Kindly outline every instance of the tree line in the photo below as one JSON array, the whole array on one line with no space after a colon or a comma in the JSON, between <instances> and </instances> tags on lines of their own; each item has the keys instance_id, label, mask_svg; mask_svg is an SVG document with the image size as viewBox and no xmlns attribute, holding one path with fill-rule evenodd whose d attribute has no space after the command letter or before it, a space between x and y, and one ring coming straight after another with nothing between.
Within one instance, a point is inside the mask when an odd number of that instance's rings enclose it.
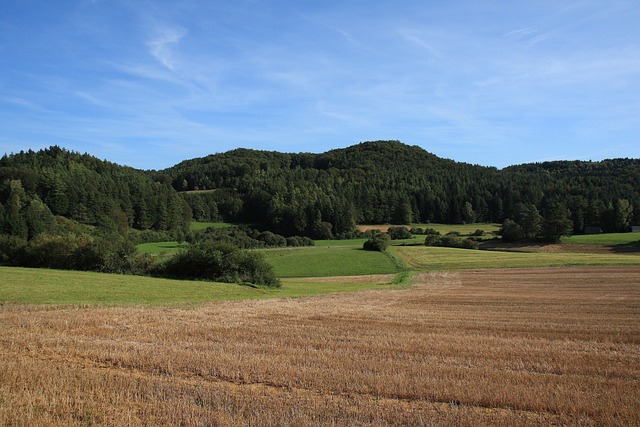
<instances>
[{"instance_id":1,"label":"tree line","mask_svg":"<svg viewBox=\"0 0 640 427\"><path fill-rule=\"evenodd\" d=\"M587 227L596 227L606 231L622 231L640 223L640 159L615 159L598 162L576 161L548 162L513 166L501 170L442 159L420 148L395 141L373 141L322 153L287 153L241 149L185 161L162 171L141 171L54 146L43 150L4 155L0 160L0 233L30 240L40 234L70 226L62 218L124 235L138 231L151 239L156 232L180 241L187 235L190 221L226 221L249 224L258 229L288 236L305 236L317 239L353 237L356 223L381 224L506 222L514 239L536 235L542 238L552 225L569 233L581 233Z\"/></svg>"}]
</instances>

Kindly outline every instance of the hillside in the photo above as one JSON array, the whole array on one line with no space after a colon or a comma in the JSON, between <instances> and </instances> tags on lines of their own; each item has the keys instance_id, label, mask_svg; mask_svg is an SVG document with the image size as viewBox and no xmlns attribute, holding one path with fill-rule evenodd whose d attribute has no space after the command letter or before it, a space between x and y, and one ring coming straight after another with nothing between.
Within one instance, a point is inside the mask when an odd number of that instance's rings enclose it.
<instances>
[{"instance_id":1,"label":"hillside","mask_svg":"<svg viewBox=\"0 0 640 427\"><path fill-rule=\"evenodd\" d=\"M31 150L4 156L0 159L0 232L30 239L42 228L46 228L52 216L69 218L77 222L121 231L130 227L142 230L149 229L163 231L187 230L191 214L185 202L168 183L153 179L151 174L96 158L90 155L67 151L56 146L36 152Z\"/></svg>"},{"instance_id":2,"label":"hillside","mask_svg":"<svg viewBox=\"0 0 640 427\"><path fill-rule=\"evenodd\" d=\"M548 217L559 212L571 222L574 232L581 232L585 226L596 226L608 231L622 231L632 224L640 224L640 159L615 159L599 162L565 161L513 166L501 170L442 159L416 146L409 146L397 141L374 141L321 153L284 153L243 149L187 160L161 171L141 171L56 147L7 155L0 158L0 218L3 233L29 237L37 232L39 218L54 216L69 218L81 223L100 226L184 232L191 217L205 221L223 220L248 223L285 234L295 234L323 238L349 234L357 223L377 224L502 222L508 218L517 220L532 212Z\"/></svg>"},{"instance_id":3,"label":"hillside","mask_svg":"<svg viewBox=\"0 0 640 427\"><path fill-rule=\"evenodd\" d=\"M640 223L640 159L616 159L599 162L551 162L510 167L503 170L461 163L440 158L416 146L409 146L396 141L374 141L317 154L302 153L292 154L241 149L182 162L164 171L176 190L182 191L192 207L195 218L206 220L224 219L260 223L266 227L286 233L307 234L322 238L328 229L334 234L348 233L355 223L387 223L436 222L441 223L502 222L507 218L517 219L533 206L544 216L557 211L566 212L575 232L581 232L585 226L597 226L610 231L623 230L632 223Z\"/></svg>"}]
</instances>

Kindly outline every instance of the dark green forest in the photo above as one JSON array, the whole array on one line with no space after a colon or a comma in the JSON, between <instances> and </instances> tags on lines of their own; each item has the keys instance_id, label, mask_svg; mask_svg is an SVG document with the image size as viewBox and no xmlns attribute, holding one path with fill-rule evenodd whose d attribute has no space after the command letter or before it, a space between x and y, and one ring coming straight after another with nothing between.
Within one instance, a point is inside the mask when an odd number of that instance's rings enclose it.
<instances>
[{"instance_id":1,"label":"dark green forest","mask_svg":"<svg viewBox=\"0 0 640 427\"><path fill-rule=\"evenodd\" d=\"M190 220L245 223L286 236L298 235L316 238L347 237L357 224L461 223L512 221L522 226L525 238L540 234L544 219L553 217L571 225L569 232L582 233L586 227L598 227L605 231L625 231L632 224L640 224L640 159L614 159L597 162L565 161L519 165L502 169L466 164L440 158L416 146L409 146L396 141L374 141L317 154L301 153L296 154L240 149L185 161L162 171L141 171L54 146L47 149L4 155L0 160L0 232L29 240L53 227L60 228L62 218L126 235L129 230L150 230L180 240L187 234Z\"/></svg>"},{"instance_id":2,"label":"dark green forest","mask_svg":"<svg viewBox=\"0 0 640 427\"><path fill-rule=\"evenodd\" d=\"M240 149L182 162L171 168L158 172L158 176L170 181L190 205L195 219L247 222L284 234L297 234L320 238L347 235L358 224L459 223L515 221L524 225L527 237L542 233L543 218L560 220L569 225L568 233L582 233L586 227L598 227L605 231L625 231L632 224L640 224L640 159L616 159L597 162L577 161L550 162L513 166L501 170L442 159L416 146L409 146L396 141L375 141L318 154L301 153L295 154Z\"/></svg>"}]
</instances>

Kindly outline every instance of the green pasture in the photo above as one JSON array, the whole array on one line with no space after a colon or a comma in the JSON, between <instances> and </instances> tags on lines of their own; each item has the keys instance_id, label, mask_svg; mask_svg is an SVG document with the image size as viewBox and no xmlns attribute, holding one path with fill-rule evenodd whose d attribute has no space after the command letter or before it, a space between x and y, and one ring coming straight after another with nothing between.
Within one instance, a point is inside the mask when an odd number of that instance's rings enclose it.
<instances>
[{"instance_id":1,"label":"green pasture","mask_svg":"<svg viewBox=\"0 0 640 427\"><path fill-rule=\"evenodd\" d=\"M509 268L514 267L523 268L569 266L590 266L640 265L640 256L633 254L605 254L583 253L548 253L538 252L534 253L475 250L420 246L399 246L393 248L404 261L410 270L423 271L439 271L469 269L498 268Z\"/></svg>"},{"instance_id":2,"label":"green pasture","mask_svg":"<svg viewBox=\"0 0 640 427\"><path fill-rule=\"evenodd\" d=\"M626 245L636 243L640 244L640 233L604 233L600 234L578 235L567 237L563 237L561 241L562 243L571 244L586 244L610 246L621 245Z\"/></svg>"},{"instance_id":3,"label":"green pasture","mask_svg":"<svg viewBox=\"0 0 640 427\"><path fill-rule=\"evenodd\" d=\"M147 277L85 272L9 267L0 267L0 310L3 304L34 304L108 306L136 305L151 306L190 306L212 301L283 297L292 297L369 289L382 289L390 285L367 283L349 283L348 279L337 283L327 283L320 281L296 281L296 279L284 279L280 289L258 288L233 284L198 281L173 280Z\"/></svg>"},{"instance_id":4,"label":"green pasture","mask_svg":"<svg viewBox=\"0 0 640 427\"><path fill-rule=\"evenodd\" d=\"M267 261L273 266L277 276L283 278L308 277L352 276L395 273L400 271L396 261L387 254L380 252L365 251L361 249L361 245L356 247L344 246L321 246L317 245L312 247L273 249L261 250Z\"/></svg>"}]
</instances>

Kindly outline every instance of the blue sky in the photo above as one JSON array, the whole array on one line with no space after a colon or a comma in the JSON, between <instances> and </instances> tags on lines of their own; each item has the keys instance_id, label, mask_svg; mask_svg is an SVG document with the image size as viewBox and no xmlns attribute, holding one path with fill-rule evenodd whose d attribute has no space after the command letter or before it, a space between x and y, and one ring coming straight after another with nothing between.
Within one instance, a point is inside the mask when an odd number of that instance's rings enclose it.
<instances>
[{"instance_id":1,"label":"blue sky","mask_svg":"<svg viewBox=\"0 0 640 427\"><path fill-rule=\"evenodd\" d=\"M56 145L141 169L162 169L184 160L241 147L290 152L321 152L369 140L392 139L419 146L439 156L466 162L500 167L529 162L570 159L595 160L618 157L640 157L640 3L636 0L503 1L363 0L336 1L238 0L233 1L157 0L0 0L0 154Z\"/></svg>"}]
</instances>

